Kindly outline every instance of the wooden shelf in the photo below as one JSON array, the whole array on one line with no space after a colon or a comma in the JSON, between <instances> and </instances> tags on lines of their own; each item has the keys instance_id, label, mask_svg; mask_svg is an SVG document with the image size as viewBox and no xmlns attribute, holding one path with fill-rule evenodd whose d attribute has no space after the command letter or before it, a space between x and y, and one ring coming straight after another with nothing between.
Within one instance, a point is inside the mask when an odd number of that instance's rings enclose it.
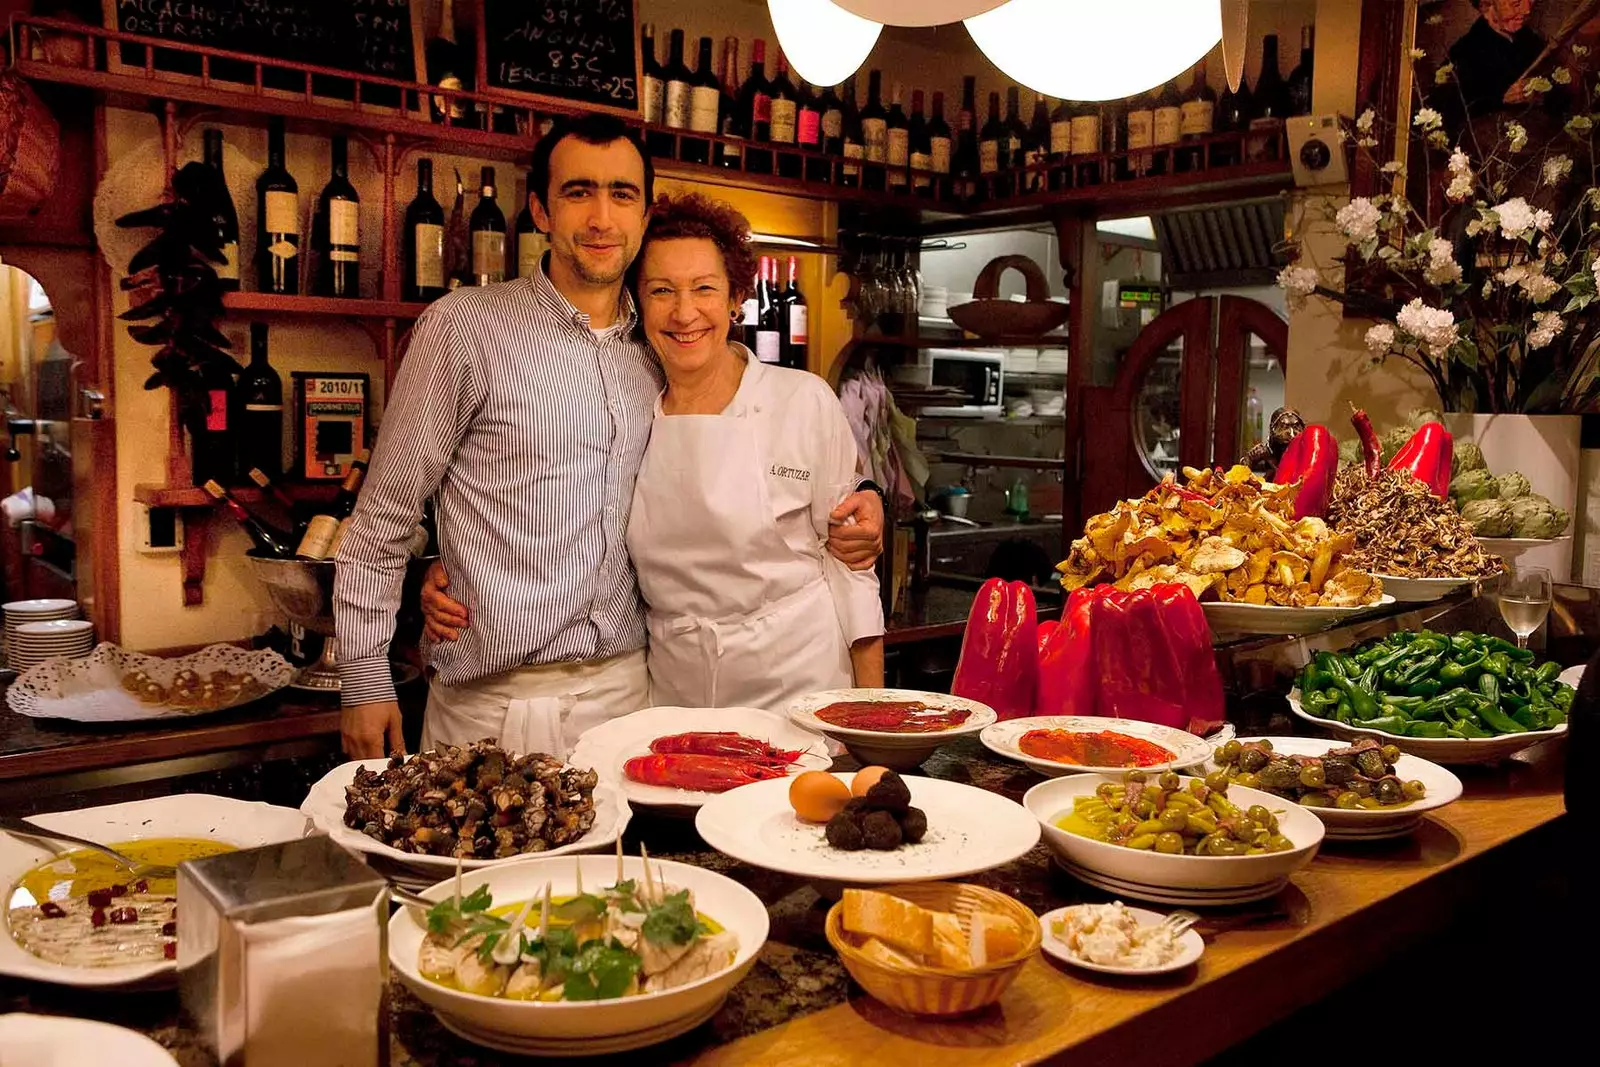
<instances>
[{"instance_id":1,"label":"wooden shelf","mask_svg":"<svg viewBox=\"0 0 1600 1067\"><path fill-rule=\"evenodd\" d=\"M951 452L931 452L926 455L929 462L946 463L977 467L993 467L1039 469L1049 469L1062 468L1065 461L1060 458L1049 458L979 454Z\"/></svg>"},{"instance_id":2,"label":"wooden shelf","mask_svg":"<svg viewBox=\"0 0 1600 1067\"><path fill-rule=\"evenodd\" d=\"M196 486L173 487L140 482L134 488L134 501L151 508L213 508L217 503L203 488ZM281 487L288 496L297 501L316 502L331 501L341 487L338 481L323 483L297 482L281 482ZM268 494L253 485L229 487L229 493L241 502L247 504L258 504L268 498Z\"/></svg>"},{"instance_id":3,"label":"wooden shelf","mask_svg":"<svg viewBox=\"0 0 1600 1067\"><path fill-rule=\"evenodd\" d=\"M931 338L923 336L880 336L866 335L855 338L855 343L859 346L876 344L884 346L920 349L939 348L969 349L992 348L1058 348L1067 346L1068 338L1066 334L1024 337L974 338Z\"/></svg>"},{"instance_id":4,"label":"wooden shelf","mask_svg":"<svg viewBox=\"0 0 1600 1067\"><path fill-rule=\"evenodd\" d=\"M246 291L223 293L223 305L226 309L261 314L345 317L367 319L416 319L429 307L428 303L366 299L355 299L300 295L285 295Z\"/></svg>"}]
</instances>

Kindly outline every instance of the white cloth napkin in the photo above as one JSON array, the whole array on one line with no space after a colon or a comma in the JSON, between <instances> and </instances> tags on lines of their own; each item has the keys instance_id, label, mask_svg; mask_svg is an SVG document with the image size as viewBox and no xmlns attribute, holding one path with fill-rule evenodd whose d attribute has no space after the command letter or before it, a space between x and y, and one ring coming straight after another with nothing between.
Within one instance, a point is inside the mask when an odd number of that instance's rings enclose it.
<instances>
[{"instance_id":1,"label":"white cloth napkin","mask_svg":"<svg viewBox=\"0 0 1600 1067\"><path fill-rule=\"evenodd\" d=\"M510 700L500 738L500 746L508 752L519 753L550 753L564 755L568 752L568 722L578 702L578 694L572 693L559 696ZM576 744L576 735L571 740Z\"/></svg>"}]
</instances>

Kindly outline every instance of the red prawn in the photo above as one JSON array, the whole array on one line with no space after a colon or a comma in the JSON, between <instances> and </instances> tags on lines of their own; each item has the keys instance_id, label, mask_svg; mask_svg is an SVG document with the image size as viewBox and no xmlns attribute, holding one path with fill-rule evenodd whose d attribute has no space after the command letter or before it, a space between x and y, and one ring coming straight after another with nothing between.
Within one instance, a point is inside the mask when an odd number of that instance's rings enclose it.
<instances>
[{"instance_id":1,"label":"red prawn","mask_svg":"<svg viewBox=\"0 0 1600 1067\"><path fill-rule=\"evenodd\" d=\"M785 769L731 757L685 753L666 753L631 758L624 763L624 773L630 779L643 784L718 793L763 780L786 777Z\"/></svg>"},{"instance_id":2,"label":"red prawn","mask_svg":"<svg viewBox=\"0 0 1600 1067\"><path fill-rule=\"evenodd\" d=\"M779 750L765 741L730 731L717 732L689 732L656 738L650 745L651 752L657 754L689 754L726 757L767 766L784 767L795 762L804 750Z\"/></svg>"}]
</instances>

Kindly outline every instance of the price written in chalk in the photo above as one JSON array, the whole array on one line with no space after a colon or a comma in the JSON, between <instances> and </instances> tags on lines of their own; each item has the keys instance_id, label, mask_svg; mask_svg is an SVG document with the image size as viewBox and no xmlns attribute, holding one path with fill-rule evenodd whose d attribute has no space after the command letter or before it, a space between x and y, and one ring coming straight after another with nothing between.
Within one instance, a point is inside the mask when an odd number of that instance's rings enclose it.
<instances>
[{"instance_id":1,"label":"price written in chalk","mask_svg":"<svg viewBox=\"0 0 1600 1067\"><path fill-rule=\"evenodd\" d=\"M637 59L632 0L485 0L489 79L497 87L634 111L637 107Z\"/></svg>"}]
</instances>

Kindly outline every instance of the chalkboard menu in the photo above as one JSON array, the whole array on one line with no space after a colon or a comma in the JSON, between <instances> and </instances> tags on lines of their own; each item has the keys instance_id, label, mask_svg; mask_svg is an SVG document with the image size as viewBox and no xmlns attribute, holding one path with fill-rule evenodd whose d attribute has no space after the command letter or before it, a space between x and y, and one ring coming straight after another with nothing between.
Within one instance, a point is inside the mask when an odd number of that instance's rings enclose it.
<instances>
[{"instance_id":1,"label":"chalkboard menu","mask_svg":"<svg viewBox=\"0 0 1600 1067\"><path fill-rule=\"evenodd\" d=\"M483 0L487 84L493 88L552 98L593 109L608 109L636 115L638 111L638 59L633 0Z\"/></svg>"},{"instance_id":2,"label":"chalkboard menu","mask_svg":"<svg viewBox=\"0 0 1600 1067\"><path fill-rule=\"evenodd\" d=\"M411 82L418 80L418 34L408 0L125 0L104 0L108 24L123 32ZM163 71L199 75L199 57L155 48L154 66ZM252 82L254 70L247 64L212 62L210 75L218 81ZM290 73L268 69L264 77L268 87L301 90L304 82ZM349 98L351 82L325 77L314 85L315 92ZM120 51L123 64L144 65L144 48L125 44ZM362 94L371 103L398 103L398 92Z\"/></svg>"}]
</instances>

